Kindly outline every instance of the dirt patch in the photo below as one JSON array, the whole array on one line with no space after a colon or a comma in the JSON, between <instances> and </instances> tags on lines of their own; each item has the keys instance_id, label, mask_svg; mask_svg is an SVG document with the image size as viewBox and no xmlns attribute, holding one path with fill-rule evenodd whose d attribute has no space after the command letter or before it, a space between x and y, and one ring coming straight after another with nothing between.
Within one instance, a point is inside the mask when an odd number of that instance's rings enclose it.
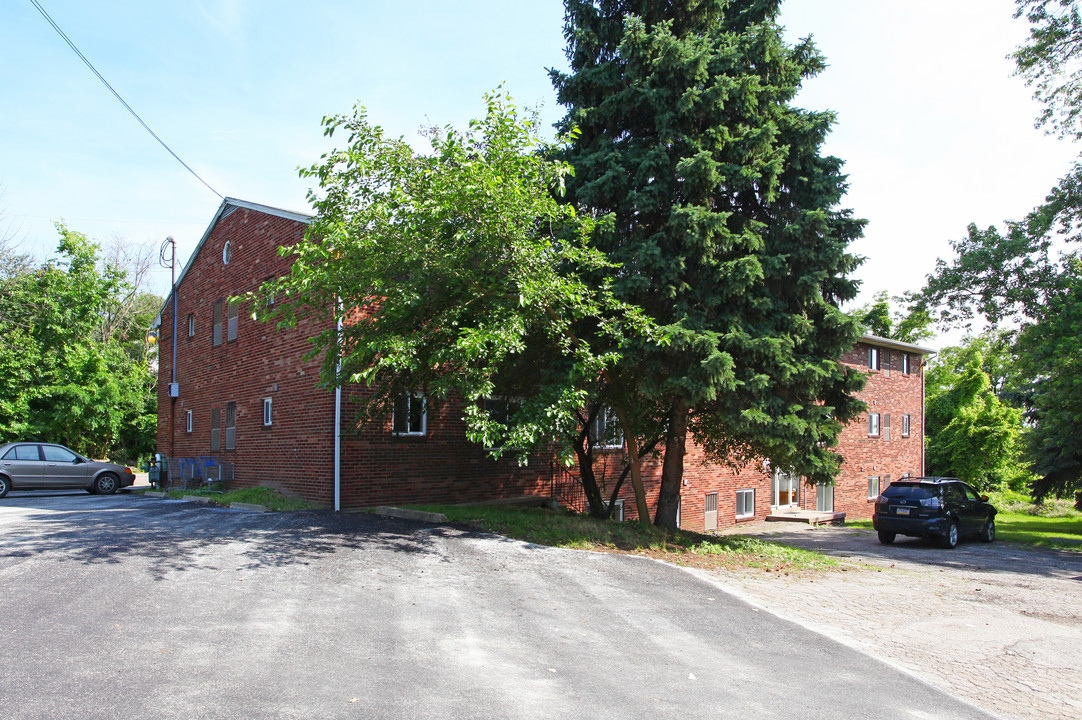
<instances>
[{"instance_id":1,"label":"dirt patch","mask_svg":"<svg viewBox=\"0 0 1082 720\"><path fill-rule=\"evenodd\" d=\"M719 567L703 569L755 604L864 649L978 705L1012 718L1082 718L1082 553L1031 548L1009 543L964 543L954 550L944 550L927 541L901 539L893 546L880 545L870 530L763 523L739 528L740 532L823 552L841 563L835 571L766 572L760 568Z\"/></svg>"}]
</instances>

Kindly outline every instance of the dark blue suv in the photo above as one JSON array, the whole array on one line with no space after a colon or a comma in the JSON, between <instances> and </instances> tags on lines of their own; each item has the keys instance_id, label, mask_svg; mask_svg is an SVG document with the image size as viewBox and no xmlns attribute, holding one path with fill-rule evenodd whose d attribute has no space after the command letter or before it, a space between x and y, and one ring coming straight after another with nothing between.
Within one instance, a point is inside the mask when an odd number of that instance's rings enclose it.
<instances>
[{"instance_id":1,"label":"dark blue suv","mask_svg":"<svg viewBox=\"0 0 1082 720\"><path fill-rule=\"evenodd\" d=\"M956 478L942 477L905 478L891 483L876 500L872 526L877 530L880 542L887 544L893 543L897 535L902 535L937 539L944 548L954 548L962 536L976 536L985 543L995 540L995 522L996 508L988 502L987 496L979 495L972 487Z\"/></svg>"}]
</instances>

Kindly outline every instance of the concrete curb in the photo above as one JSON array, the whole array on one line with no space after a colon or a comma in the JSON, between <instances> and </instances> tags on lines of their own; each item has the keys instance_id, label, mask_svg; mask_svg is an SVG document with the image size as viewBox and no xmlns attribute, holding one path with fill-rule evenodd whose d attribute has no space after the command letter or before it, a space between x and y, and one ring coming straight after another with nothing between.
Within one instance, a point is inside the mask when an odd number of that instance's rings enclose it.
<instances>
[{"instance_id":1,"label":"concrete curb","mask_svg":"<svg viewBox=\"0 0 1082 720\"><path fill-rule=\"evenodd\" d=\"M144 497L163 498L168 497L167 493L163 491L145 491L143 494Z\"/></svg>"},{"instance_id":2,"label":"concrete curb","mask_svg":"<svg viewBox=\"0 0 1082 720\"><path fill-rule=\"evenodd\" d=\"M201 496L185 495L180 499L190 502L198 503L203 504L210 504L210 498L205 496Z\"/></svg>"},{"instance_id":3,"label":"concrete curb","mask_svg":"<svg viewBox=\"0 0 1082 720\"><path fill-rule=\"evenodd\" d=\"M379 515L426 522L440 523L447 522L447 517L441 513L436 513L400 508L384 506L376 507L373 513Z\"/></svg>"},{"instance_id":4,"label":"concrete curb","mask_svg":"<svg viewBox=\"0 0 1082 720\"><path fill-rule=\"evenodd\" d=\"M268 511L267 507L263 505L250 503L238 502L232 502L229 506L230 509L238 510L246 512L264 513Z\"/></svg>"}]
</instances>

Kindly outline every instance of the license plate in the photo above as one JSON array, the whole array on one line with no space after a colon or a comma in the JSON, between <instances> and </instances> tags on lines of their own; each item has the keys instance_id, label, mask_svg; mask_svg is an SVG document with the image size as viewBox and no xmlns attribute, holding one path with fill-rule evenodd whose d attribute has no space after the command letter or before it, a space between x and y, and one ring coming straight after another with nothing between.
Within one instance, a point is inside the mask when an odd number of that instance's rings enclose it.
<instances>
[{"instance_id":1,"label":"license plate","mask_svg":"<svg viewBox=\"0 0 1082 720\"><path fill-rule=\"evenodd\" d=\"M897 515L909 515L910 513L910 508L903 507L901 508L896 508L895 510Z\"/></svg>"}]
</instances>

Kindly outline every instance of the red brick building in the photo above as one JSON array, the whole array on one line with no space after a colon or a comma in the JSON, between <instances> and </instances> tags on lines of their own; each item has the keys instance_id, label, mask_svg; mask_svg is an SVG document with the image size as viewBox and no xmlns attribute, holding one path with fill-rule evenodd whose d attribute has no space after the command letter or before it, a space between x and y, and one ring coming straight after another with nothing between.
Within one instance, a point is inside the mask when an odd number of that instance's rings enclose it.
<instances>
[{"instance_id":1,"label":"red brick building","mask_svg":"<svg viewBox=\"0 0 1082 720\"><path fill-rule=\"evenodd\" d=\"M364 388L328 389L319 386L319 360L304 360L311 336L333 327L330 316L323 324L311 320L283 332L254 319L230 298L256 289L265 281L288 273L292 260L278 256L277 249L302 240L309 216L229 198L225 199L177 280L175 296L168 298L155 322L160 342L157 451L170 458L210 458L231 469L234 486L268 486L338 509L397 503L454 502L549 494L561 474L547 457L535 456L524 467L511 460L494 460L466 438L461 405L450 401L427 413L421 400L404 399L385 423L371 423L358 433L353 431L353 401L364 395ZM863 395L870 412L844 430L839 449L846 461L835 486L814 487L763 468L747 468L736 474L724 466L703 464L700 450L690 446L681 498L681 527L697 530L719 528L793 509L832 510L859 517L870 516L872 499L888 481L906 474L923 474L923 359L929 350L880 338L868 337L840 360L871 373ZM643 469L649 501L656 502L660 467L649 464ZM635 515L629 482L621 495L628 519ZM615 449L604 459L614 468L622 458Z\"/></svg>"}]
</instances>

